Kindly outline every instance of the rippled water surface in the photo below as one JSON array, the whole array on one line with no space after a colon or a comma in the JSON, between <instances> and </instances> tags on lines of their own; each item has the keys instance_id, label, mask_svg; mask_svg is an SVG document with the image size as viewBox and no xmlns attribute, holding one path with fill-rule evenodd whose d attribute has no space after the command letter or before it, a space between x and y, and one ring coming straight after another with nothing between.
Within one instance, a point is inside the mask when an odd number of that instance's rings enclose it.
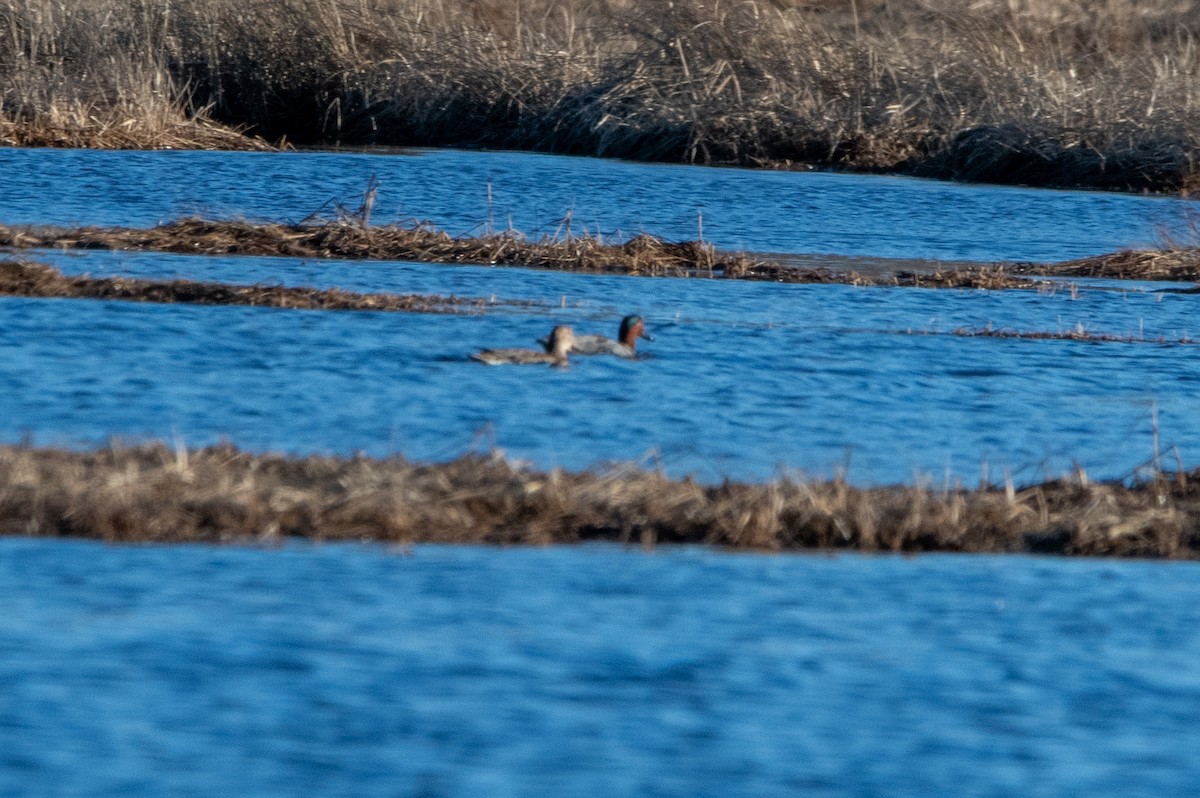
<instances>
[{"instance_id":1,"label":"rippled water surface","mask_svg":"<svg viewBox=\"0 0 1200 798\"><path fill-rule=\"evenodd\" d=\"M653 554L606 547L536 550L287 546L279 550L109 547L62 541L0 540L0 796L261 795L835 795L1112 796L1191 795L1200 779L1194 722L1200 710L1197 566L985 557L762 557L689 549ZM1047 477L1079 464L1095 476L1126 477L1155 450L1194 465L1200 445L1195 298L1152 285L1087 282L1040 291L938 291L587 276L476 266L35 252L69 273L170 277L535 300L533 307L492 306L474 315L388 314L0 298L0 439L90 447L115 436L207 443L226 438L253 450L388 454L438 460L489 445L544 467L632 460L709 480L845 470L854 483ZM1143 244L1186 224L1187 205L1171 199L949 185L902 179L667 167L500 153L428 152L410 155L48 152L0 149L0 222L149 225L187 212L297 220L335 198L351 203L373 172L383 183L375 220L423 217L458 233L505 226L552 234L568 210L573 228L694 238L701 215L707 240L763 251L957 259L1055 260ZM610 335L629 312L642 313L654 338L640 362L581 357L568 369L482 367L465 356L481 346L531 345L556 322ZM1050 332L1078 329L1168 342L1111 343L954 337L953 330L987 328Z\"/></svg>"},{"instance_id":2,"label":"rippled water surface","mask_svg":"<svg viewBox=\"0 0 1200 798\"><path fill-rule=\"evenodd\" d=\"M732 556L695 549L648 555L609 548L530 550L419 547L408 554L341 546L276 550L100 547L94 544L3 541L0 552L0 793L13 796L156 795L758 796L763 795L1186 796L1200 780L1194 723L1200 708L1197 566L981 557L823 558Z\"/></svg>"},{"instance_id":3,"label":"rippled water surface","mask_svg":"<svg viewBox=\"0 0 1200 798\"><path fill-rule=\"evenodd\" d=\"M1097 476L1122 476L1152 456L1153 412L1157 411L1162 440L1190 458L1200 447L1197 345L963 338L944 334L962 327L1051 331L1077 329L1173 339L1200 334L1191 296L1140 290L946 291L582 276L506 269L156 256L46 254L66 270L270 282L542 300L546 307L457 316L182 306L30 299L0 299L0 342L8 362L0 377L0 417L7 437L82 446L103 443L109 435L211 442L228 438L253 449L385 454L444 460L475 446L497 445L512 456L546 466L588 467L600 460L639 460L706 479L763 478L783 468L825 475L848 463L851 478L861 482L909 481L915 473L975 480L985 466L991 478L1057 475L1077 462ZM570 369L484 367L465 358L484 346L532 346L555 322L613 335L623 312L642 312L656 341L643 344L646 361L580 357Z\"/></svg>"}]
</instances>

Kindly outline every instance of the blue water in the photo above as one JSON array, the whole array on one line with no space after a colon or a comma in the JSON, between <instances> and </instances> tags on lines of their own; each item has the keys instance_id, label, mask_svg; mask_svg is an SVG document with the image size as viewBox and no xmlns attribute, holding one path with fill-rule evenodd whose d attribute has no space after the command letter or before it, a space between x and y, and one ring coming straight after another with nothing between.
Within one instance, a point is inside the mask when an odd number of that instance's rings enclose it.
<instances>
[{"instance_id":1,"label":"blue water","mask_svg":"<svg viewBox=\"0 0 1200 798\"><path fill-rule=\"evenodd\" d=\"M1200 781L1195 720L1200 711L1198 566L994 557L736 557L693 548L647 555L608 547L542 550L419 547L409 552L351 546L293 546L278 550L125 547L7 540L0 550L0 794L7 796L415 795L432 796L758 796L763 795L1188 796Z\"/></svg>"},{"instance_id":2,"label":"blue water","mask_svg":"<svg viewBox=\"0 0 1200 798\"><path fill-rule=\"evenodd\" d=\"M674 239L696 239L702 222L704 238L723 247L761 251L980 260L1060 260L1159 242L1163 230L1186 231L1197 204L1170 198L951 184L905 178L657 165L503 152L420 151L416 154L125 152L0 149L0 168L6 187L0 194L0 223L100 224L146 226L189 213L296 221L339 200L354 209L372 173L381 181L373 221L425 218L457 234L511 226L530 235L566 232L562 220L570 214L572 230L624 237L644 231Z\"/></svg>"},{"instance_id":3,"label":"blue water","mask_svg":"<svg viewBox=\"0 0 1200 798\"><path fill-rule=\"evenodd\" d=\"M1028 480L1060 475L1078 463L1096 477L1123 477L1151 457L1155 409L1164 449L1174 445L1189 464L1200 452L1198 346L1015 340L900 334L986 327L1050 331L1075 329L1170 338L1199 335L1193 297L1145 290L1064 289L1053 293L920 290L611 277L468 267L149 255L47 255L67 271L267 282L545 300L548 307L459 316L152 305L0 298L0 345L7 357L0 379L0 437L66 445L102 445L110 435L209 443L227 438L256 451L401 453L417 459L448 459L472 448L497 446L510 456L540 465L584 468L602 461L637 461L706 480L766 478L782 470L825 476L848 464L850 479L862 483L910 482L916 474L973 483L982 476ZM569 370L483 367L465 356L483 346L531 346L557 322L612 336L625 312L643 313L655 342L642 344L647 361L578 358Z\"/></svg>"},{"instance_id":4,"label":"blue water","mask_svg":"<svg viewBox=\"0 0 1200 798\"><path fill-rule=\"evenodd\" d=\"M603 546L537 550L290 545L280 549L106 546L70 541L0 539L0 797L201 795L592 796L887 795L1190 796L1200 782L1197 565L1003 557L760 557L689 548L649 553ZM305 311L0 298L0 438L90 447L114 435L295 451L393 453L435 461L487 446L549 468L631 460L708 480L847 470L853 483L1051 477L1078 463L1095 476L1126 476L1150 457L1156 423L1164 451L1194 465L1200 446L1197 346L974 339L941 335L958 327L1097 332L1177 339L1197 336L1193 297L1159 292L1162 286L1090 281L1045 292L934 291L585 276L478 267L97 253L35 253L68 271L541 300L542 306L461 316ZM193 211L294 220L381 177L377 221L417 215L462 233L487 225L486 183L493 182L492 224L551 234L567 209L577 230L693 237L702 212L706 239L752 250L959 259L1054 260L1156 241L1159 226L1183 228L1190 206L1172 199L950 185L899 179L651 166L501 153L426 152L419 155L115 153L0 150L0 222L144 225ZM556 322L610 334L627 312L642 312L655 339L641 362L581 358L568 370L481 367L465 357L480 346L531 345Z\"/></svg>"}]
</instances>

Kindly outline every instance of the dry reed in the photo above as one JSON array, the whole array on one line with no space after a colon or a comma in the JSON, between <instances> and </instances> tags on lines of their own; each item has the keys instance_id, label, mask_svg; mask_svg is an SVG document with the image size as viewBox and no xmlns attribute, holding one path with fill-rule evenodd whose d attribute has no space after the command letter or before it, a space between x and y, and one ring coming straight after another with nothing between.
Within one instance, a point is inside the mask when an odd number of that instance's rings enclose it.
<instances>
[{"instance_id":1,"label":"dry reed","mask_svg":"<svg viewBox=\"0 0 1200 798\"><path fill-rule=\"evenodd\" d=\"M752 280L788 283L840 283L865 286L874 285L989 289L1037 287L1036 280L1012 276L999 267L981 267L919 273L907 271L869 275L821 268L803 268L757 259L743 253L723 253L704 242L670 242L644 233L622 243L607 243L594 236L544 237L534 242L514 231L459 238L421 223L368 226L346 217L317 223L291 224L209 220L186 218L147 229L115 228L0 227L0 246L14 249L45 248L153 251L187 254L244 255L415 261L428 263L496 265L591 273Z\"/></svg>"},{"instance_id":2,"label":"dry reed","mask_svg":"<svg viewBox=\"0 0 1200 798\"><path fill-rule=\"evenodd\" d=\"M469 455L444 464L413 464L398 456L386 459L251 454L226 445L191 450L154 444L127 448L116 445L89 452L0 445L0 535L89 537L111 541L186 542L274 541L282 538L540 545L598 540L648 545L686 543L766 550L839 549L865 551L1023 552L1127 557L1190 558L1200 557L1200 473L1161 473L1135 484L1091 483L1081 471L1072 479L1029 486L934 490L926 486L855 488L840 480L819 482L781 479L758 485L732 482L708 486L630 467L594 472L541 471L518 467L498 455Z\"/></svg>"},{"instance_id":3,"label":"dry reed","mask_svg":"<svg viewBox=\"0 0 1200 798\"><path fill-rule=\"evenodd\" d=\"M874 262L871 272L855 271L853 258L826 257L831 266L803 266L798 263L821 263L821 256L784 256L778 261L745 253L719 251L706 241L671 242L645 233L617 244L589 235L546 236L533 241L515 231L456 237L422 222L368 226L353 214L341 213L335 218L295 224L185 218L149 228L21 226L0 226L0 247L15 249L47 248L152 251L185 254L271 256L360 260L400 260L430 263L508 266L564 271L645 276L752 280L785 283L980 289L1045 288L1052 284L1034 277L1084 277L1154 281L1200 281L1200 247L1175 243L1156 250L1119 252L1058 263L953 264L949 269L933 262L927 270L904 268L913 262L899 259Z\"/></svg>"},{"instance_id":4,"label":"dry reed","mask_svg":"<svg viewBox=\"0 0 1200 798\"><path fill-rule=\"evenodd\" d=\"M1200 127L1200 8L1171 0L1112 0L1084 5L1073 0L855 0L640 0L462 0L198 0L187 4L121 0L2 0L0 11L0 131L8 142L108 146L155 146L155 133L188 125L202 147L216 120L273 141L283 138L307 143L490 146L644 159L784 166L802 164L896 171L963 180L1169 191L1194 188Z\"/></svg>"},{"instance_id":5,"label":"dry reed","mask_svg":"<svg viewBox=\"0 0 1200 798\"><path fill-rule=\"evenodd\" d=\"M1177 246L1172 245L1160 249L1140 251L1124 251L1053 264L1022 264L1011 267L1013 272L1059 277L1085 277L1155 281L1200 281L1200 248L1193 246Z\"/></svg>"}]
</instances>

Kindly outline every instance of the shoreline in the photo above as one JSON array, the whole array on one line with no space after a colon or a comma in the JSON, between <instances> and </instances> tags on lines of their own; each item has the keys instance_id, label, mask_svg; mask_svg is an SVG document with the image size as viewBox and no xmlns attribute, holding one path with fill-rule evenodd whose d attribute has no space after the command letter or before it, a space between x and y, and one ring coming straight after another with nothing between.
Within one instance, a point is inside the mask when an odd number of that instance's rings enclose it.
<instances>
[{"instance_id":1,"label":"shoreline","mask_svg":"<svg viewBox=\"0 0 1200 798\"><path fill-rule=\"evenodd\" d=\"M155 443L129 447L114 443L106 448L82 451L0 444L0 534L8 536L68 537L139 543L269 543L286 539L540 546L598 541L641 546L700 544L729 550L806 551L1009 553L1164 559L1200 559L1200 471L1163 472L1135 482L1090 482L1082 469L1071 478L1033 484L934 489L925 484L859 488L840 480L701 484L628 465L577 472L526 468L508 461L501 453L465 455L445 463L412 463L399 456L387 458L252 454L227 444L191 449Z\"/></svg>"}]
</instances>

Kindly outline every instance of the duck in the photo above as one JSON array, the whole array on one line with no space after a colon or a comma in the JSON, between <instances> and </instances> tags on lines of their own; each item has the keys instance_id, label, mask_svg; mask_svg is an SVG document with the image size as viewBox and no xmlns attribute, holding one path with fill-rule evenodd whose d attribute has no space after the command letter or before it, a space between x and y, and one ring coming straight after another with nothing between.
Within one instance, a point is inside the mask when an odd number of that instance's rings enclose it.
<instances>
[{"instance_id":1,"label":"duck","mask_svg":"<svg viewBox=\"0 0 1200 798\"><path fill-rule=\"evenodd\" d=\"M521 365L544 364L559 366L568 366L568 354L572 349L576 339L571 327L564 325L555 326L550 335L542 341L546 351L516 348L486 349L470 354L469 358L488 365L499 365L508 364Z\"/></svg>"},{"instance_id":2,"label":"duck","mask_svg":"<svg viewBox=\"0 0 1200 798\"><path fill-rule=\"evenodd\" d=\"M619 329L617 341L601 335L575 335L572 352L582 355L592 355L609 354L627 358L637 357L636 340L640 337L650 341L655 340L646 333L643 317L636 315L630 315L623 318ZM542 339L541 343L547 346L547 339Z\"/></svg>"}]
</instances>

